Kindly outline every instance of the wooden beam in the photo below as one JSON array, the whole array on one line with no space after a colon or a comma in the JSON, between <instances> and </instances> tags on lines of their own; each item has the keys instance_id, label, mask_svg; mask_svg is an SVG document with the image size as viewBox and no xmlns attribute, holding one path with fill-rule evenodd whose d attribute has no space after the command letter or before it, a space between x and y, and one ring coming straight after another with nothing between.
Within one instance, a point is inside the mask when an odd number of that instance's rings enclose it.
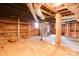
<instances>
[{"instance_id":1,"label":"wooden beam","mask_svg":"<svg viewBox=\"0 0 79 59\"><path fill-rule=\"evenodd\" d=\"M71 21L76 20L76 15L72 15L70 16L66 16L62 17L62 23L68 22ZM69 21L69 19L70 19L70 20Z\"/></svg>"},{"instance_id":2,"label":"wooden beam","mask_svg":"<svg viewBox=\"0 0 79 59\"><path fill-rule=\"evenodd\" d=\"M73 13L71 11L65 10L60 12L58 13Z\"/></svg>"},{"instance_id":3,"label":"wooden beam","mask_svg":"<svg viewBox=\"0 0 79 59\"><path fill-rule=\"evenodd\" d=\"M59 9L58 12L67 11L69 10L66 8L62 8L64 9Z\"/></svg>"},{"instance_id":4,"label":"wooden beam","mask_svg":"<svg viewBox=\"0 0 79 59\"><path fill-rule=\"evenodd\" d=\"M72 15L74 14L67 13L65 14L60 14L63 16L67 16Z\"/></svg>"},{"instance_id":5,"label":"wooden beam","mask_svg":"<svg viewBox=\"0 0 79 59\"><path fill-rule=\"evenodd\" d=\"M55 14L52 14L42 9L41 10L41 11L49 15L50 16L55 16Z\"/></svg>"},{"instance_id":6,"label":"wooden beam","mask_svg":"<svg viewBox=\"0 0 79 59\"><path fill-rule=\"evenodd\" d=\"M43 4L44 6L56 13L59 13L64 16L67 15L65 16L73 14L72 15L74 14L70 11L67 11L68 10L65 6L55 7L51 6L48 4ZM66 10L66 11L62 11L62 10ZM59 12L60 11L62 12ZM70 14L70 12L71 12L71 13Z\"/></svg>"},{"instance_id":7,"label":"wooden beam","mask_svg":"<svg viewBox=\"0 0 79 59\"><path fill-rule=\"evenodd\" d=\"M0 20L0 22L10 23L13 24L17 24L17 21L13 21L5 20ZM20 22L20 24L24 24L28 25L28 23L26 22Z\"/></svg>"},{"instance_id":8,"label":"wooden beam","mask_svg":"<svg viewBox=\"0 0 79 59\"><path fill-rule=\"evenodd\" d=\"M56 13L56 11L52 8L49 6L47 5L49 4L43 4L44 6L51 10L51 11ZM52 7L53 7L53 6L52 5Z\"/></svg>"}]
</instances>

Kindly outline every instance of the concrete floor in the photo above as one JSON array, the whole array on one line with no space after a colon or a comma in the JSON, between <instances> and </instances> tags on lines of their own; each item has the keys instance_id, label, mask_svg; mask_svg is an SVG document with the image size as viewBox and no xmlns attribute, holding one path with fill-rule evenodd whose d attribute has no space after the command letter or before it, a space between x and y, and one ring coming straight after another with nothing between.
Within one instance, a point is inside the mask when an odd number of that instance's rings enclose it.
<instances>
[{"instance_id":1,"label":"concrete floor","mask_svg":"<svg viewBox=\"0 0 79 59\"><path fill-rule=\"evenodd\" d=\"M65 48L66 47L76 51L79 51L79 41L74 41L74 39L69 37L63 36L61 38L62 42L62 46L63 44ZM43 39L44 40L49 42L53 44L55 44L55 35L53 34L50 35L45 37L42 37ZM40 36L34 36L36 37L32 37L32 39L36 39L40 40L41 37Z\"/></svg>"}]
</instances>

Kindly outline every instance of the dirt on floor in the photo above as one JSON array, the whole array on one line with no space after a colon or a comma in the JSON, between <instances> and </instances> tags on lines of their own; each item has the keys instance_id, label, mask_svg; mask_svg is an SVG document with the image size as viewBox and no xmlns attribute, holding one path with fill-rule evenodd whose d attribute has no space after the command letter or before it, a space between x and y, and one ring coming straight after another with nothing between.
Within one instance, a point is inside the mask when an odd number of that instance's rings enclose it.
<instances>
[{"instance_id":1,"label":"dirt on floor","mask_svg":"<svg viewBox=\"0 0 79 59\"><path fill-rule=\"evenodd\" d=\"M53 45L47 42L38 40L32 40L28 39L28 40L23 39L22 41L18 42L9 42L5 41L4 43L4 41L0 41L0 56L79 56L79 52L74 51L68 48L62 47L64 46L56 47L54 46L56 45Z\"/></svg>"}]
</instances>

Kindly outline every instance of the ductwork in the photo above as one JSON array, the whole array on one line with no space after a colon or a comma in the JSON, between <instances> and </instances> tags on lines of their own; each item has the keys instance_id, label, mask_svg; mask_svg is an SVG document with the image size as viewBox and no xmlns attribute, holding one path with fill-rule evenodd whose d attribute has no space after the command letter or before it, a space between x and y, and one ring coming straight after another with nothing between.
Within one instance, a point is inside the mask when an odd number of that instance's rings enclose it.
<instances>
[{"instance_id":1,"label":"ductwork","mask_svg":"<svg viewBox=\"0 0 79 59\"><path fill-rule=\"evenodd\" d=\"M37 4L39 3L35 4L34 5L35 11L38 16L43 20L45 19L45 17L42 12L41 9L42 4Z\"/></svg>"},{"instance_id":2,"label":"ductwork","mask_svg":"<svg viewBox=\"0 0 79 59\"><path fill-rule=\"evenodd\" d=\"M45 19L45 17L42 13L41 8L42 4L35 3L34 5L31 3L27 4L27 5L31 12L35 20L38 21L37 15L38 16L43 20Z\"/></svg>"},{"instance_id":3,"label":"ductwork","mask_svg":"<svg viewBox=\"0 0 79 59\"><path fill-rule=\"evenodd\" d=\"M34 10L32 3L28 3L27 5L33 16L36 22L37 20L38 22L38 19Z\"/></svg>"}]
</instances>

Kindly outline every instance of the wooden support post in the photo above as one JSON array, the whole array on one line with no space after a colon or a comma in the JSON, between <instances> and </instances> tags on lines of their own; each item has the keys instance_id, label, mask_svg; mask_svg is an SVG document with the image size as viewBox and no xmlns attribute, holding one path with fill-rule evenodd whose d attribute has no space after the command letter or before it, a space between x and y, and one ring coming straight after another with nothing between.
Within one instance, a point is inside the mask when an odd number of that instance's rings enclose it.
<instances>
[{"instance_id":1,"label":"wooden support post","mask_svg":"<svg viewBox=\"0 0 79 59\"><path fill-rule=\"evenodd\" d=\"M31 22L28 22L28 33L29 39L32 35L31 34L31 29L32 31L31 24L32 26Z\"/></svg>"},{"instance_id":2,"label":"wooden support post","mask_svg":"<svg viewBox=\"0 0 79 59\"><path fill-rule=\"evenodd\" d=\"M74 27L75 33L74 32L74 37L77 38L76 33L77 35L76 29L77 31L77 25L75 21Z\"/></svg>"},{"instance_id":3,"label":"wooden support post","mask_svg":"<svg viewBox=\"0 0 79 59\"><path fill-rule=\"evenodd\" d=\"M55 17L56 19L56 35L55 40L55 44L57 47L60 46L61 42L61 26L62 22L60 21L62 21L61 16L58 12Z\"/></svg>"},{"instance_id":4,"label":"wooden support post","mask_svg":"<svg viewBox=\"0 0 79 59\"><path fill-rule=\"evenodd\" d=\"M20 19L18 19L18 42L20 39Z\"/></svg>"},{"instance_id":5,"label":"wooden support post","mask_svg":"<svg viewBox=\"0 0 79 59\"><path fill-rule=\"evenodd\" d=\"M70 24L66 23L66 36L69 36L69 25Z\"/></svg>"},{"instance_id":6,"label":"wooden support post","mask_svg":"<svg viewBox=\"0 0 79 59\"><path fill-rule=\"evenodd\" d=\"M40 26L41 24L40 31L40 35L41 39L39 40L43 41L42 35L44 34L42 33L43 27L43 23L41 21Z\"/></svg>"}]
</instances>

